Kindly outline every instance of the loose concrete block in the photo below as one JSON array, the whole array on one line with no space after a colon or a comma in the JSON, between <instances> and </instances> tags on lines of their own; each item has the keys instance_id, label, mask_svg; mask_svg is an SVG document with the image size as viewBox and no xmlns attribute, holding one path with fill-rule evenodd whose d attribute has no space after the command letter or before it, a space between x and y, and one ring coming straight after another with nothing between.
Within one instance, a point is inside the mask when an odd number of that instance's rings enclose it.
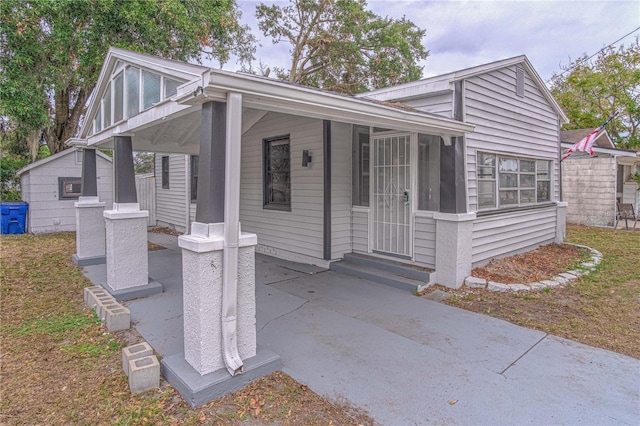
<instances>
[{"instance_id":1,"label":"loose concrete block","mask_svg":"<svg viewBox=\"0 0 640 426\"><path fill-rule=\"evenodd\" d=\"M96 306L96 312L101 321L106 322L107 312L110 309L115 309L122 306L120 304L114 301L109 301L105 303L98 303Z\"/></svg>"},{"instance_id":2,"label":"loose concrete block","mask_svg":"<svg viewBox=\"0 0 640 426\"><path fill-rule=\"evenodd\" d=\"M487 285L487 289L491 291L502 292L506 292L510 290L509 286L506 284L489 281Z\"/></svg>"},{"instance_id":3,"label":"loose concrete block","mask_svg":"<svg viewBox=\"0 0 640 426\"><path fill-rule=\"evenodd\" d=\"M575 270L571 270L567 272L569 273L576 276L576 277L580 277L584 275L585 275L585 271L576 269Z\"/></svg>"},{"instance_id":4,"label":"loose concrete block","mask_svg":"<svg viewBox=\"0 0 640 426\"><path fill-rule=\"evenodd\" d=\"M533 283L528 283L528 284L532 291L533 290L541 290L548 287L546 284L539 282L531 282Z\"/></svg>"},{"instance_id":5,"label":"loose concrete block","mask_svg":"<svg viewBox=\"0 0 640 426\"><path fill-rule=\"evenodd\" d=\"M571 273L567 272L559 274L559 276L564 278L570 281L578 278L577 276Z\"/></svg>"},{"instance_id":6,"label":"loose concrete block","mask_svg":"<svg viewBox=\"0 0 640 426\"><path fill-rule=\"evenodd\" d=\"M510 284L508 285L511 291L517 291L515 292L522 291L530 291L531 289L528 285L522 284Z\"/></svg>"},{"instance_id":7,"label":"loose concrete block","mask_svg":"<svg viewBox=\"0 0 640 426\"><path fill-rule=\"evenodd\" d=\"M564 285L570 281L568 279L563 277L559 275L557 276L555 276L551 279L558 282L562 285Z\"/></svg>"},{"instance_id":8,"label":"loose concrete block","mask_svg":"<svg viewBox=\"0 0 640 426\"><path fill-rule=\"evenodd\" d=\"M155 388L159 388L160 376L160 365L155 355L151 355L137 359L130 360L128 369L129 371L129 385L131 393L141 393Z\"/></svg>"},{"instance_id":9,"label":"loose concrete block","mask_svg":"<svg viewBox=\"0 0 640 426\"><path fill-rule=\"evenodd\" d=\"M84 302L87 307L92 308L93 306L94 296L94 292L101 287L97 286L93 286L91 287L85 287L83 291L83 296Z\"/></svg>"},{"instance_id":10,"label":"loose concrete block","mask_svg":"<svg viewBox=\"0 0 640 426\"><path fill-rule=\"evenodd\" d=\"M129 346L122 349L122 367L125 375L129 376L129 361L135 360L153 355L153 350L147 342L143 342L138 344Z\"/></svg>"},{"instance_id":11,"label":"loose concrete block","mask_svg":"<svg viewBox=\"0 0 640 426\"><path fill-rule=\"evenodd\" d=\"M544 284L548 287L553 288L557 287L561 285L558 281L550 280L543 280L540 282Z\"/></svg>"},{"instance_id":12,"label":"loose concrete block","mask_svg":"<svg viewBox=\"0 0 640 426\"><path fill-rule=\"evenodd\" d=\"M466 278L465 279L465 285L471 288L485 288L487 285L487 281L486 279L470 276Z\"/></svg>"},{"instance_id":13,"label":"loose concrete block","mask_svg":"<svg viewBox=\"0 0 640 426\"><path fill-rule=\"evenodd\" d=\"M112 308L112 307L106 309L106 317L105 322L106 326L109 331L116 331L125 330L130 328L130 313L129 309L117 304L117 306Z\"/></svg>"}]
</instances>

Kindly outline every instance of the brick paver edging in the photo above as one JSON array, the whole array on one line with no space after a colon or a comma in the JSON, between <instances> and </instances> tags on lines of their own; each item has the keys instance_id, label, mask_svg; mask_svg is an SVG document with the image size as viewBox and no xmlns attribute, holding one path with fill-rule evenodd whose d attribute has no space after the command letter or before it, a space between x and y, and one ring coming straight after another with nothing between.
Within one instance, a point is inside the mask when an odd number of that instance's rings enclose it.
<instances>
[{"instance_id":1,"label":"brick paver edging","mask_svg":"<svg viewBox=\"0 0 640 426\"><path fill-rule=\"evenodd\" d=\"M558 275L549 280L544 280L537 282L533 282L524 284L518 283L511 284L499 283L476 277L470 276L465 279L464 283L467 287L474 288L486 288L487 290L501 292L516 291L529 291L542 290L546 288L554 288L566 284L570 281L574 280L581 276L588 274L596 268L602 261L602 254L598 251L584 245L570 244L574 246L587 249L591 252L591 257L590 261L581 263L577 268Z\"/></svg>"}]
</instances>

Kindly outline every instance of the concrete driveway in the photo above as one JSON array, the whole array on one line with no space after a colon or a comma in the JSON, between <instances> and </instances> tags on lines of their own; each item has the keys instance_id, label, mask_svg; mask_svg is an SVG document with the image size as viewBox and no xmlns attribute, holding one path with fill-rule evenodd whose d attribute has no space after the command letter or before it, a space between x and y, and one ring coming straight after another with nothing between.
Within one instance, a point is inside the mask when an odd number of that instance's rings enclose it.
<instances>
[{"instance_id":1,"label":"concrete driveway","mask_svg":"<svg viewBox=\"0 0 640 426\"><path fill-rule=\"evenodd\" d=\"M437 424L600 424L640 425L640 360L592 347L414 296L409 293L333 272L258 255L256 259L256 281L258 344L280 355L284 372L323 396L352 404L365 410L381 425ZM149 253L150 275L165 285L165 294L127 302L138 330L160 355L168 356L182 351L182 303L180 253L174 249ZM100 282L100 266L87 267L87 274L95 282Z\"/></svg>"}]
</instances>

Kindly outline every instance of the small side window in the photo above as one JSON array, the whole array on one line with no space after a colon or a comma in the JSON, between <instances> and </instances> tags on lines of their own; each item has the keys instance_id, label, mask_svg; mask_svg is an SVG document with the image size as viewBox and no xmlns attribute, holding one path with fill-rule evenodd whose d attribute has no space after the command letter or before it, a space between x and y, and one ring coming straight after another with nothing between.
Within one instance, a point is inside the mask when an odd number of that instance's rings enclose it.
<instances>
[{"instance_id":1,"label":"small side window","mask_svg":"<svg viewBox=\"0 0 640 426\"><path fill-rule=\"evenodd\" d=\"M58 192L58 200L78 199L82 194L81 177L59 177L58 180L59 191Z\"/></svg>"},{"instance_id":2,"label":"small side window","mask_svg":"<svg viewBox=\"0 0 640 426\"><path fill-rule=\"evenodd\" d=\"M191 201L197 201L197 191L198 175L198 171L199 155L192 155L190 158L190 195Z\"/></svg>"},{"instance_id":3,"label":"small side window","mask_svg":"<svg viewBox=\"0 0 640 426\"><path fill-rule=\"evenodd\" d=\"M167 156L163 156L162 159L162 174L161 178L162 182L162 188L164 189L168 189L170 188L169 181L169 157Z\"/></svg>"}]
</instances>

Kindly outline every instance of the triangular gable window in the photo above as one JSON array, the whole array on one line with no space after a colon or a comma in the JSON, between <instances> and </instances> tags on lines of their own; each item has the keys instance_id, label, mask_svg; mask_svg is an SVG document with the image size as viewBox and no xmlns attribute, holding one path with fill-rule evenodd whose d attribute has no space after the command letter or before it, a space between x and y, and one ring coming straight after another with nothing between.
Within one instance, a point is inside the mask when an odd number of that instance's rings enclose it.
<instances>
[{"instance_id":1,"label":"triangular gable window","mask_svg":"<svg viewBox=\"0 0 640 426\"><path fill-rule=\"evenodd\" d=\"M185 82L176 80L154 72L145 70L131 65L126 65L119 60L115 66L110 80L107 84L99 103L95 116L93 117L91 134L97 133L126 119L133 117L143 111L149 109L163 100L169 98L177 93L177 88Z\"/></svg>"}]
</instances>

